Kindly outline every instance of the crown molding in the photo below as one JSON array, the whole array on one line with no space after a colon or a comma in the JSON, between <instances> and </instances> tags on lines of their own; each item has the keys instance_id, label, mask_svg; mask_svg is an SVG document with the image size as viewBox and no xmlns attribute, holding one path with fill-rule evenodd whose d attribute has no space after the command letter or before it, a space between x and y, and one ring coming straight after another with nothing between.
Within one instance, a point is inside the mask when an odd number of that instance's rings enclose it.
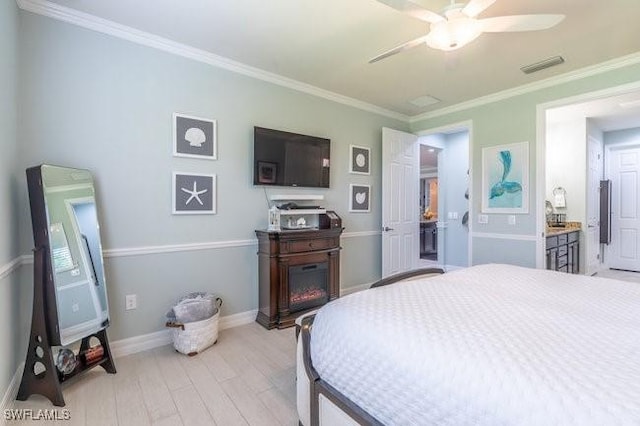
<instances>
[{"instance_id":1,"label":"crown molding","mask_svg":"<svg viewBox=\"0 0 640 426\"><path fill-rule=\"evenodd\" d=\"M640 52L636 52L628 55L613 59L608 61L569 72L542 80L530 83L488 95L440 109L409 117L409 122L412 124L420 121L437 117L456 112L491 103L513 97L533 92L561 84L570 82L628 66L640 63Z\"/></svg>"},{"instance_id":2,"label":"crown molding","mask_svg":"<svg viewBox=\"0 0 640 426\"><path fill-rule=\"evenodd\" d=\"M89 14L56 4L46 0L16 0L18 7L23 10L79 26L91 30L190 59L263 81L355 108L409 123L409 116L333 92L299 81L244 64L221 56L149 33Z\"/></svg>"},{"instance_id":3,"label":"crown molding","mask_svg":"<svg viewBox=\"0 0 640 426\"><path fill-rule=\"evenodd\" d=\"M640 52L635 53L584 68L498 92L439 109L416 115L410 116L393 111L308 84L254 67L196 48L82 12L53 3L47 0L16 0L17 5L23 10L72 24L118 38L197 61L219 68L348 106L394 119L410 124L487 104L588 77L627 66L640 63Z\"/></svg>"}]
</instances>

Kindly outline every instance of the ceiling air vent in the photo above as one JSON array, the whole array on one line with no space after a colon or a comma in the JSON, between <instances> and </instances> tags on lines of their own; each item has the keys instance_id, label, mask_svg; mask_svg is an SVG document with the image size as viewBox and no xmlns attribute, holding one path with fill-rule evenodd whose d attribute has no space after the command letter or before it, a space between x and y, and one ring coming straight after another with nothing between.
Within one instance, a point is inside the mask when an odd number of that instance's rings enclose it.
<instances>
[{"instance_id":1,"label":"ceiling air vent","mask_svg":"<svg viewBox=\"0 0 640 426\"><path fill-rule=\"evenodd\" d=\"M434 97L427 95L425 95L409 101L408 102L418 107L426 107L437 103L441 101L440 100Z\"/></svg>"},{"instance_id":2,"label":"ceiling air vent","mask_svg":"<svg viewBox=\"0 0 640 426\"><path fill-rule=\"evenodd\" d=\"M553 66L561 64L565 62L564 58L561 56L556 56L541 61L533 64L527 65L520 68L526 74L530 74Z\"/></svg>"}]
</instances>

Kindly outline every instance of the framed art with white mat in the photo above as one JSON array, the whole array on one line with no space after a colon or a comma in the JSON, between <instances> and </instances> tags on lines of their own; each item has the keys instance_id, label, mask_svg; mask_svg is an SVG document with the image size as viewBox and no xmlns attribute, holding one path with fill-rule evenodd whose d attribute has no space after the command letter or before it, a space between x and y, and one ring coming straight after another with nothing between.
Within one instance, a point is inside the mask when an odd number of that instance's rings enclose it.
<instances>
[{"instance_id":1,"label":"framed art with white mat","mask_svg":"<svg viewBox=\"0 0 640 426\"><path fill-rule=\"evenodd\" d=\"M216 175L208 174L203 174L174 172L172 182L172 214L216 214Z\"/></svg>"},{"instance_id":2,"label":"framed art with white mat","mask_svg":"<svg viewBox=\"0 0 640 426\"><path fill-rule=\"evenodd\" d=\"M366 147L358 146L354 145L350 145L350 163L349 172L353 174L359 174L370 175L370 149Z\"/></svg>"},{"instance_id":3,"label":"framed art with white mat","mask_svg":"<svg viewBox=\"0 0 640 426\"><path fill-rule=\"evenodd\" d=\"M371 187L370 185L354 184L350 184L350 188L349 195L350 193L349 212L359 212L366 213L370 212L370 205Z\"/></svg>"}]
</instances>

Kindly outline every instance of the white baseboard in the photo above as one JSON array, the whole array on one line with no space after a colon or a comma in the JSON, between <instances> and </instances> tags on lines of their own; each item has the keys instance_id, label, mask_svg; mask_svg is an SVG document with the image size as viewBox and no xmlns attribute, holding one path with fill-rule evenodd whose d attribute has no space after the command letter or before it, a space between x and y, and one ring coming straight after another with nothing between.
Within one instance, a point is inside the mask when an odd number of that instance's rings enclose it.
<instances>
[{"instance_id":1,"label":"white baseboard","mask_svg":"<svg viewBox=\"0 0 640 426\"><path fill-rule=\"evenodd\" d=\"M119 340L110 343L112 354L115 358L126 356L172 343L172 337L170 333L170 329L166 329L147 334ZM252 310L231 315L220 317L219 325L219 329L222 330L248 324L254 321L258 310Z\"/></svg>"},{"instance_id":2,"label":"white baseboard","mask_svg":"<svg viewBox=\"0 0 640 426\"><path fill-rule=\"evenodd\" d=\"M171 334L169 329L165 329L156 332L123 339L111 342L110 346L113 357L116 358L125 356L152 349L169 344L172 342Z\"/></svg>"},{"instance_id":3,"label":"white baseboard","mask_svg":"<svg viewBox=\"0 0 640 426\"><path fill-rule=\"evenodd\" d=\"M344 296L357 292L364 290L369 289L372 283L365 283L358 285L354 286L340 289L340 297Z\"/></svg>"},{"instance_id":4,"label":"white baseboard","mask_svg":"<svg viewBox=\"0 0 640 426\"><path fill-rule=\"evenodd\" d=\"M255 321L257 315L258 309L255 310L247 311L227 316L222 317L220 318L219 329L223 330L226 329L244 325L249 324Z\"/></svg>"},{"instance_id":5,"label":"white baseboard","mask_svg":"<svg viewBox=\"0 0 640 426\"><path fill-rule=\"evenodd\" d=\"M464 266L450 265L446 265L442 268L446 271L444 272L449 272L453 271L468 268Z\"/></svg>"},{"instance_id":6,"label":"white baseboard","mask_svg":"<svg viewBox=\"0 0 640 426\"><path fill-rule=\"evenodd\" d=\"M4 414L5 410L11 408L16 397L18 392L21 379L24 367L24 362L19 364L19 365L6 391L0 404L0 424L4 425L5 424Z\"/></svg>"},{"instance_id":7,"label":"white baseboard","mask_svg":"<svg viewBox=\"0 0 640 426\"><path fill-rule=\"evenodd\" d=\"M173 343L169 328L167 329L147 334L119 340L111 342L110 346L114 358L121 357ZM17 395L24 367L24 361L18 367L4 395L0 404L0 425L4 425L5 422L3 414L5 409L10 409ZM252 310L222 317L220 319L218 328L222 330L252 323L255 319L257 314L257 310Z\"/></svg>"}]
</instances>

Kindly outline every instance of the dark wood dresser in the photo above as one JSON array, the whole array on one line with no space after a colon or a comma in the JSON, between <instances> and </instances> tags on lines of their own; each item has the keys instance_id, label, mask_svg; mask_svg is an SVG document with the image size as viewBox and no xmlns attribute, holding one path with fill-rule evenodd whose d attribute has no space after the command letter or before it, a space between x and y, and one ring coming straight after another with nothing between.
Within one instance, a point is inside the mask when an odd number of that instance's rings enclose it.
<instances>
[{"instance_id":1,"label":"dark wood dresser","mask_svg":"<svg viewBox=\"0 0 640 426\"><path fill-rule=\"evenodd\" d=\"M261 230L255 230L258 240L258 266L259 308L256 321L268 329L292 327L297 316L305 312L316 308L339 296L340 238L343 228L298 230L273 232Z\"/></svg>"}]
</instances>

